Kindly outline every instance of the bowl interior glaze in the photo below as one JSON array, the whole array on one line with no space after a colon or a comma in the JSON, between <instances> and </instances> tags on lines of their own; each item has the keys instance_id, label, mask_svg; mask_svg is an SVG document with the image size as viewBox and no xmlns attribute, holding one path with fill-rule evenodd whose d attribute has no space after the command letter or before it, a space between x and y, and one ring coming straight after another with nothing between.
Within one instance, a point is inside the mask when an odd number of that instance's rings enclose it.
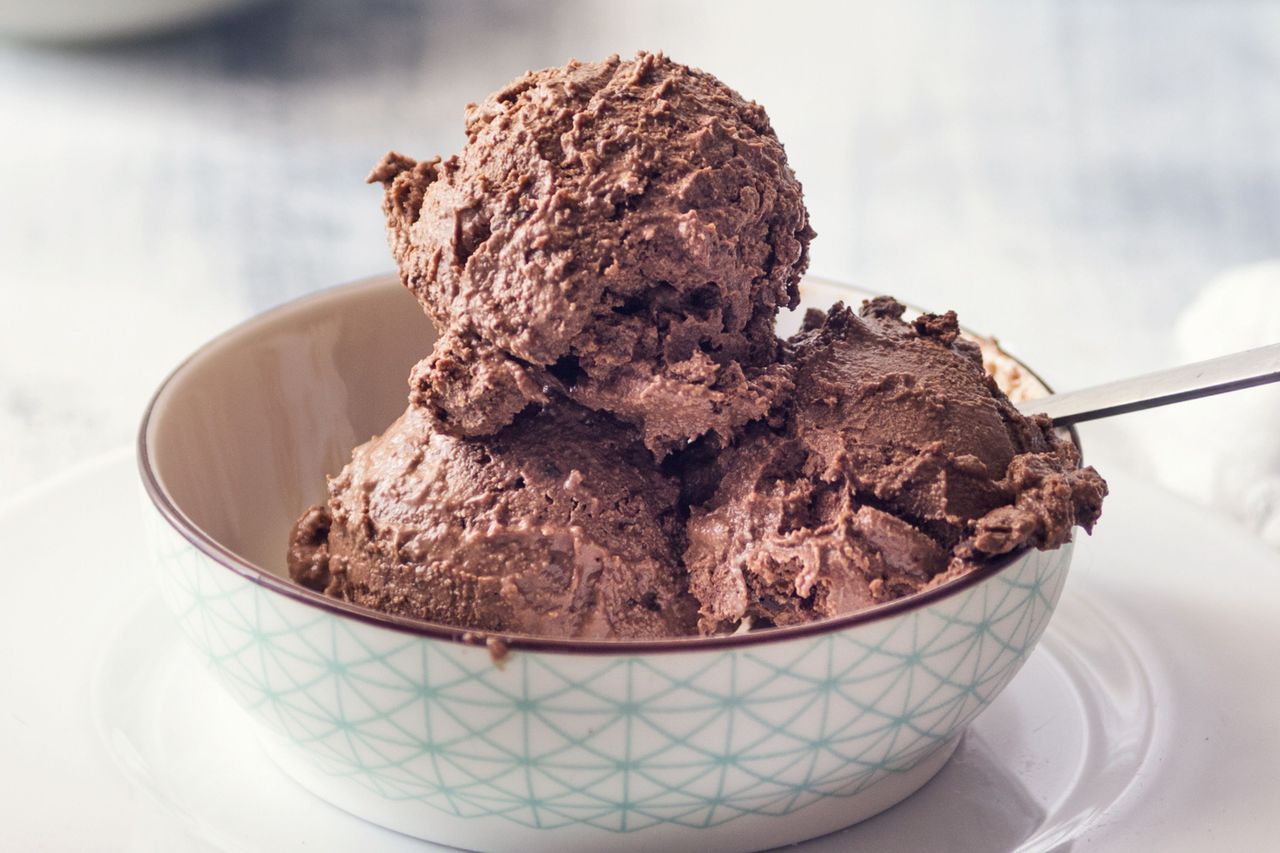
<instances>
[{"instance_id":1,"label":"bowl interior glaze","mask_svg":"<svg viewBox=\"0 0 1280 853\"><path fill-rule=\"evenodd\" d=\"M304 508L324 499L325 474L336 474L349 458L353 447L385 429L406 405L409 369L430 350L437 335L413 297L388 276L326 291L228 332L205 347L175 371L183 381L166 383L148 420L145 439L157 479L190 522L242 559L280 577L286 577L285 546L288 530Z\"/></svg>"}]
</instances>

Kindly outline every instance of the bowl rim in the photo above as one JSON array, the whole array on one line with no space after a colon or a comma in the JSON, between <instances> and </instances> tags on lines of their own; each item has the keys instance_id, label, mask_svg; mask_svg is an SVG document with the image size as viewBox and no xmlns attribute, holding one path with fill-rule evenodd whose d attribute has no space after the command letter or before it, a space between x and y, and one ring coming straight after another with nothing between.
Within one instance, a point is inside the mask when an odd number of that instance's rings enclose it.
<instances>
[{"instance_id":1,"label":"bowl rim","mask_svg":"<svg viewBox=\"0 0 1280 853\"><path fill-rule=\"evenodd\" d=\"M400 282L397 273L384 273L325 288L280 304L242 321L201 345L181 362L161 382L144 409L137 436L136 449L139 473L146 495L164 520L204 557L259 586L300 603L365 624L415 636L473 646L499 641L503 655L508 651L617 656L740 649L836 633L858 626L881 622L943 601L992 578L1029 555L1034 548L1027 546L1005 554L939 586L850 613L806 623L731 634L642 640L579 640L494 631L473 630L386 613L324 595L252 563L218 541L187 516L159 479L147 438L157 406L193 362L215 348L257 326L310 305L351 296L360 291L383 288ZM871 292L827 278L807 275L802 279L849 294L861 300ZM1051 393L1051 388L1042 378L1014 356L1004 353ZM1075 427L1069 427L1070 438L1080 447Z\"/></svg>"}]
</instances>

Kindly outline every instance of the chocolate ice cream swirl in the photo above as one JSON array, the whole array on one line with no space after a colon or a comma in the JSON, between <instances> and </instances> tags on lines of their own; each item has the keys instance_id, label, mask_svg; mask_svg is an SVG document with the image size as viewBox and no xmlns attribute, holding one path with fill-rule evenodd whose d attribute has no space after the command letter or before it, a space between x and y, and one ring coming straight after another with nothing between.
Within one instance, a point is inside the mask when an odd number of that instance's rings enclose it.
<instances>
[{"instance_id":1,"label":"chocolate ice cream swirl","mask_svg":"<svg viewBox=\"0 0 1280 853\"><path fill-rule=\"evenodd\" d=\"M638 426L646 445L660 457L709 432L728 443L747 422L762 417L791 386L787 369L779 363L773 323L779 306L795 307L812 233L798 183L764 111L707 73L643 52L631 61L609 60L530 72L466 112L467 144L459 156L421 161L392 152L369 176L384 185L389 237L404 284L414 292L443 332L434 352L415 372L416 399L447 433L463 436L492 435L526 409L559 394Z\"/></svg>"},{"instance_id":2,"label":"chocolate ice cream swirl","mask_svg":"<svg viewBox=\"0 0 1280 853\"><path fill-rule=\"evenodd\" d=\"M1046 417L1023 417L984 371L978 346L959 337L955 314L925 315L911 323L903 322L904 307L887 296L864 303L860 317L839 304L826 315L811 311L804 330L788 343L786 359L795 370L796 392L783 428L756 426L714 463L724 476L711 500L691 513L685 558L694 595L700 600L703 632L730 630L747 617L757 626L794 624L849 612L906 595L966 572L994 556L1026 546L1054 549L1068 541L1074 524L1089 530L1099 515L1107 485L1092 468L1082 468L1075 444L1058 437Z\"/></svg>"},{"instance_id":3,"label":"chocolate ice cream swirl","mask_svg":"<svg viewBox=\"0 0 1280 853\"><path fill-rule=\"evenodd\" d=\"M289 540L289 574L305 586L372 609L468 630L590 640L650 639L800 623L851 612L928 588L1024 547L1055 548L1097 520L1107 485L1044 417L1024 417L986 374L978 346L961 338L954 312L904 321L904 307L888 297L808 315L803 331L785 343L774 336L778 308L795 308L812 237L801 189L764 111L707 73L643 53L528 73L466 112L467 143L458 156L420 161L391 152L374 170L400 275L441 332L431 352L411 372L409 409L381 436L355 449L349 464L328 483L328 501L305 512Z\"/></svg>"},{"instance_id":4,"label":"chocolate ice cream swirl","mask_svg":"<svg viewBox=\"0 0 1280 853\"><path fill-rule=\"evenodd\" d=\"M474 630L586 639L654 639L693 633L697 606L688 595L686 575L680 562L683 534L677 482L657 468L631 428L568 402L521 416L497 436L485 441L462 440L434 430L423 410L412 406L382 435L355 449L350 463L328 483L328 504L310 509L295 528L288 561L293 579L332 596L389 613Z\"/></svg>"}]
</instances>

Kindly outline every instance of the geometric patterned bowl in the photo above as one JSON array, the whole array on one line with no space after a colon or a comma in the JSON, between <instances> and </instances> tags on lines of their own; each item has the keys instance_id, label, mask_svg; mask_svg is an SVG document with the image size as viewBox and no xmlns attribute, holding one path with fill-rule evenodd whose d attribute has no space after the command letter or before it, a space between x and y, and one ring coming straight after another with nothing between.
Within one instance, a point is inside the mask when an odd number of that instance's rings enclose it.
<instances>
[{"instance_id":1,"label":"geometric patterned bowl","mask_svg":"<svg viewBox=\"0 0 1280 853\"><path fill-rule=\"evenodd\" d=\"M966 726L1012 679L1045 629L1065 581L1072 548L1023 552L933 591L823 623L711 639L586 643L510 637L503 657L452 629L379 614L292 586L283 576L283 545L290 520L321 493L324 471L336 471L352 446L387 424L402 406L408 366L431 345L429 327L392 278L327 291L267 313L207 345L165 381L143 421L138 454L148 501L148 531L164 598L224 686L257 723L265 748L285 771L322 798L363 818L421 838L474 850L736 850L772 847L827 833L878 813L914 792L942 768Z\"/></svg>"}]
</instances>

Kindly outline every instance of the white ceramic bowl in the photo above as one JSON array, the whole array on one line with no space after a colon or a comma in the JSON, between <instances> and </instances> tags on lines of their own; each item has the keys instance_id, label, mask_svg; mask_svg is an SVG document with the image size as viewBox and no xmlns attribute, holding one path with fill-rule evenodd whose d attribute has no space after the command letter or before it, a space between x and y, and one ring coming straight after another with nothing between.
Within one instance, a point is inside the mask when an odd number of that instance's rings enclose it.
<instances>
[{"instance_id":1,"label":"white ceramic bowl","mask_svg":"<svg viewBox=\"0 0 1280 853\"><path fill-rule=\"evenodd\" d=\"M271 311L206 345L164 382L144 419L139 448L151 539L165 598L222 683L257 722L268 752L300 783L340 808L404 833L468 849L538 851L762 849L825 834L873 815L911 794L941 769L965 727L1013 678L1045 628L1065 580L1071 549L1016 554L930 592L827 622L725 637L647 642L586 643L511 637L509 655L498 663L457 630L383 615L290 584L283 564L287 531L305 506L322 498L324 474L339 471L353 446L383 429L405 407L408 368L431 346L433 332L412 298L389 277L330 290ZM807 282L805 302L824 307L840 296L855 301L864 294Z\"/></svg>"}]
</instances>

